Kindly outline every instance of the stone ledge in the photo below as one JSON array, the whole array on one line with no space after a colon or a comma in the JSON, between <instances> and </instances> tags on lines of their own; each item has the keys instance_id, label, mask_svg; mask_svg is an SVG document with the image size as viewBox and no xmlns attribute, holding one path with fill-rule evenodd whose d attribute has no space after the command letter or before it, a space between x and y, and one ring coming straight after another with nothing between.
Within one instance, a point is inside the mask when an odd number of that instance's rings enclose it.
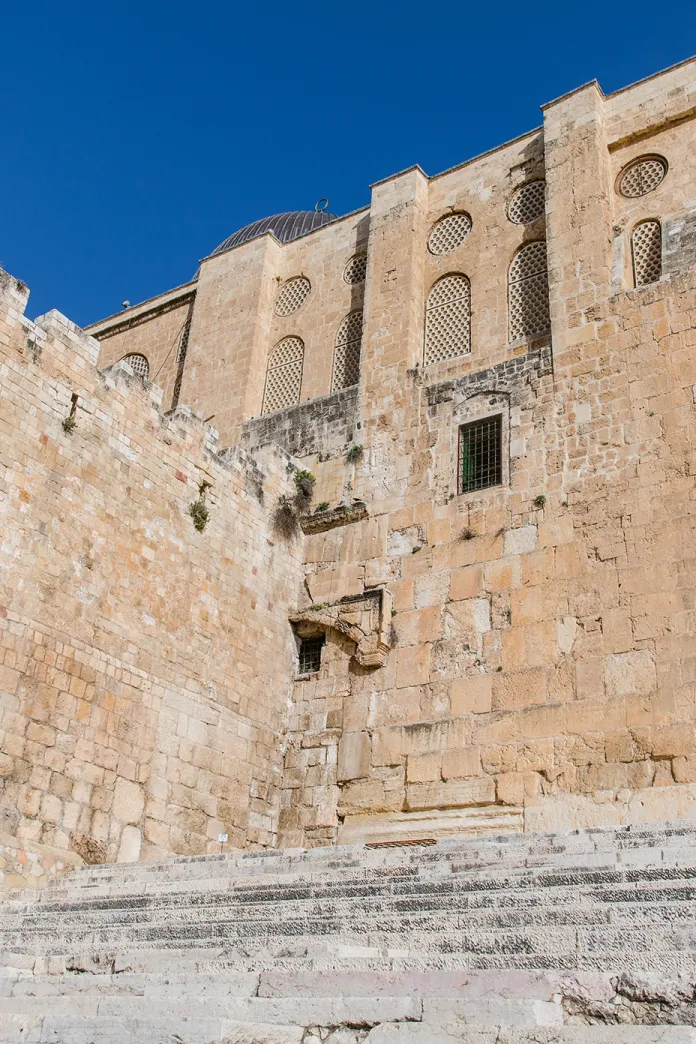
<instances>
[{"instance_id":1,"label":"stone ledge","mask_svg":"<svg viewBox=\"0 0 696 1044\"><path fill-rule=\"evenodd\" d=\"M357 502L351 505L340 505L336 508L301 517L300 523L304 535L312 535L324 532L328 530L360 521L368 516L367 508L364 502Z\"/></svg>"}]
</instances>

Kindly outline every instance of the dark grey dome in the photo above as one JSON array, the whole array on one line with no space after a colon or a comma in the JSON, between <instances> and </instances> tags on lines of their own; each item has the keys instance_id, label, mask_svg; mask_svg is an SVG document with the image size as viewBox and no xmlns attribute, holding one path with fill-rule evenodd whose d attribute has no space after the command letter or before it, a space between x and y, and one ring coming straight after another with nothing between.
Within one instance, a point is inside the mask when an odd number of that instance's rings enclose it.
<instances>
[{"instance_id":1,"label":"dark grey dome","mask_svg":"<svg viewBox=\"0 0 696 1044\"><path fill-rule=\"evenodd\" d=\"M272 232L282 244L298 238L336 219L337 216L326 212L310 211L297 211L281 213L252 222L229 237L213 251L212 255L218 254L252 239L268 231Z\"/></svg>"}]
</instances>

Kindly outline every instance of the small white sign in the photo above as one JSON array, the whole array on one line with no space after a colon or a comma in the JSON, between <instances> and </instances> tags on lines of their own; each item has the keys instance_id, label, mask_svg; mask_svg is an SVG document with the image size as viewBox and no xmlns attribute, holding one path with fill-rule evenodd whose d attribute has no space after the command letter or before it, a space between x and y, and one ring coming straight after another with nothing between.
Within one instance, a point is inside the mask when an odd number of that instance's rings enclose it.
<instances>
[{"instance_id":1,"label":"small white sign","mask_svg":"<svg viewBox=\"0 0 696 1044\"><path fill-rule=\"evenodd\" d=\"M226 833L220 833L218 836L218 843L222 844L227 842L228 840L228 834Z\"/></svg>"}]
</instances>

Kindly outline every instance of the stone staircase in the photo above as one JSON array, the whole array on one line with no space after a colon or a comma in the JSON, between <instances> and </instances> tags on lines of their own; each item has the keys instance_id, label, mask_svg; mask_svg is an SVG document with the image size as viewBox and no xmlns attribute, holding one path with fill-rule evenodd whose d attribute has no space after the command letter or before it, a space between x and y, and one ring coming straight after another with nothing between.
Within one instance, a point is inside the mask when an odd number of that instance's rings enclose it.
<instances>
[{"instance_id":1,"label":"stone staircase","mask_svg":"<svg viewBox=\"0 0 696 1044\"><path fill-rule=\"evenodd\" d=\"M0 1041L68 1044L362 1044L696 1044L696 826L673 824L582 831L559 835L515 835L474 840L445 840L429 847L344 847L245 853L82 868L43 893L12 892L0 909Z\"/></svg>"}]
</instances>

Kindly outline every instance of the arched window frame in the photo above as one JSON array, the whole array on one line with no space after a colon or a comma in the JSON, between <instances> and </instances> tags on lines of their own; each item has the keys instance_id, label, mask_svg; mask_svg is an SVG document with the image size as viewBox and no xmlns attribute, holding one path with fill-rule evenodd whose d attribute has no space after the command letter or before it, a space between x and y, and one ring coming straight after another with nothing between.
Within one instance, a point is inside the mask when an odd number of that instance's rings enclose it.
<instances>
[{"instance_id":1,"label":"arched window frame","mask_svg":"<svg viewBox=\"0 0 696 1044\"><path fill-rule=\"evenodd\" d=\"M520 246L511 259L508 271L508 321L510 342L542 335L550 330L550 312L546 240L533 240ZM522 267L526 264L530 266L531 271L527 272ZM540 258L538 263L532 260L535 254Z\"/></svg>"},{"instance_id":2,"label":"arched window frame","mask_svg":"<svg viewBox=\"0 0 696 1044\"><path fill-rule=\"evenodd\" d=\"M359 380L363 317L363 309L356 309L346 315L341 322L337 331L334 347L332 382L332 392L340 391L356 385Z\"/></svg>"},{"instance_id":3,"label":"arched window frame","mask_svg":"<svg viewBox=\"0 0 696 1044\"><path fill-rule=\"evenodd\" d=\"M298 335L290 335L283 338L275 345L268 358L262 409L263 416L298 404L300 400L302 383L305 345L303 341Z\"/></svg>"},{"instance_id":4,"label":"arched window frame","mask_svg":"<svg viewBox=\"0 0 696 1044\"><path fill-rule=\"evenodd\" d=\"M150 363L148 358L141 352L131 352L124 356L121 361L127 363L131 368L135 375L145 380L149 380L150 370Z\"/></svg>"},{"instance_id":5,"label":"arched window frame","mask_svg":"<svg viewBox=\"0 0 696 1044\"><path fill-rule=\"evenodd\" d=\"M460 357L471 353L471 285L469 277L461 272L450 272L439 278L431 287L426 300L424 326L424 366Z\"/></svg>"},{"instance_id":6,"label":"arched window frame","mask_svg":"<svg viewBox=\"0 0 696 1044\"><path fill-rule=\"evenodd\" d=\"M662 276L662 229L660 220L656 218L647 218L636 223L631 232L631 261L634 287L639 288L650 285L660 280Z\"/></svg>"}]
</instances>

